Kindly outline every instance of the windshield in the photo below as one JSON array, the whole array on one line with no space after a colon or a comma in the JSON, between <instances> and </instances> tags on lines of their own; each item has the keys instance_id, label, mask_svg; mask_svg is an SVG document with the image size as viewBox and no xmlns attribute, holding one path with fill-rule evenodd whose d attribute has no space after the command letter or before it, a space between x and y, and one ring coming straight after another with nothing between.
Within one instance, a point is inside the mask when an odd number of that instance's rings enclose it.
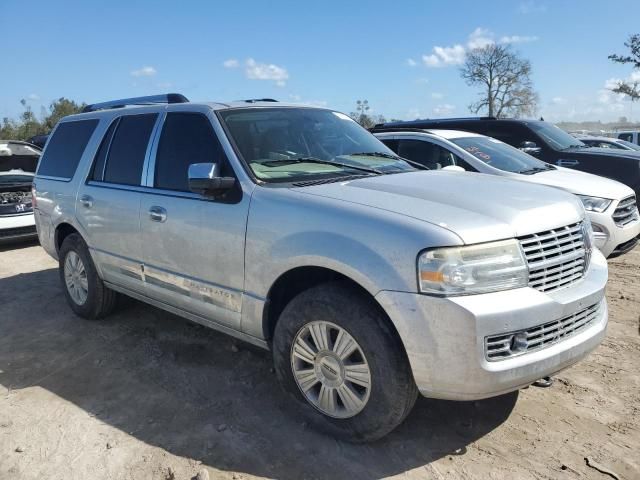
<instances>
[{"instance_id":1,"label":"windshield","mask_svg":"<svg viewBox=\"0 0 640 480\"><path fill-rule=\"evenodd\" d=\"M466 137L450 139L451 141L470 153L483 162L495 168L505 171L516 173L532 174L537 172L555 169L556 168L525 153L520 150L493 138L487 137Z\"/></svg>"},{"instance_id":2,"label":"windshield","mask_svg":"<svg viewBox=\"0 0 640 480\"><path fill-rule=\"evenodd\" d=\"M309 108L245 108L220 111L220 116L242 157L257 178L266 182L294 182L347 176L405 172L415 170L408 163L402 160L371 134L346 115L328 110Z\"/></svg>"},{"instance_id":3,"label":"windshield","mask_svg":"<svg viewBox=\"0 0 640 480\"><path fill-rule=\"evenodd\" d=\"M565 150L571 148L584 148L588 146L574 137L555 125L542 121L540 122L532 122L528 123L531 129L535 132L546 142L555 149L560 150Z\"/></svg>"},{"instance_id":4,"label":"windshield","mask_svg":"<svg viewBox=\"0 0 640 480\"><path fill-rule=\"evenodd\" d=\"M640 151L640 145L637 145L631 142L629 142L625 140L617 140L617 142L631 149L638 151Z\"/></svg>"}]
</instances>

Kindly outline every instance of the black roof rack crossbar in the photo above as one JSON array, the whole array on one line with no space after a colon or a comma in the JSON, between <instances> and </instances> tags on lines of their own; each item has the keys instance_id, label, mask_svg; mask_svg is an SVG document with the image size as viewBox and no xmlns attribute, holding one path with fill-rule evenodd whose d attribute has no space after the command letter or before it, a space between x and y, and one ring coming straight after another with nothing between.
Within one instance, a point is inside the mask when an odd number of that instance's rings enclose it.
<instances>
[{"instance_id":1,"label":"black roof rack crossbar","mask_svg":"<svg viewBox=\"0 0 640 480\"><path fill-rule=\"evenodd\" d=\"M246 99L241 101L248 103L267 102L278 102L277 100L270 98L259 98L255 99Z\"/></svg>"},{"instance_id":2,"label":"black roof rack crossbar","mask_svg":"<svg viewBox=\"0 0 640 480\"><path fill-rule=\"evenodd\" d=\"M82 111L83 113L109 109L122 108L131 105L142 105L165 104L186 103L189 101L184 95L174 93L128 98L86 105Z\"/></svg>"}]
</instances>

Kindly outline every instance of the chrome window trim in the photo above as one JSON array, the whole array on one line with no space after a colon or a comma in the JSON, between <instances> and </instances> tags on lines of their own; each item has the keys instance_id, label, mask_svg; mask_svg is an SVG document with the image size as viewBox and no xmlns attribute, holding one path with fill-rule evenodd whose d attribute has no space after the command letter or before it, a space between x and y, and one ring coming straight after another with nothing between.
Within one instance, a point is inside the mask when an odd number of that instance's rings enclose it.
<instances>
[{"instance_id":1,"label":"chrome window trim","mask_svg":"<svg viewBox=\"0 0 640 480\"><path fill-rule=\"evenodd\" d=\"M150 138L142 174L141 185L151 188L153 188L154 182L155 172L156 156L159 142L166 118L167 114L166 110L159 113L159 118L155 125Z\"/></svg>"}]
</instances>

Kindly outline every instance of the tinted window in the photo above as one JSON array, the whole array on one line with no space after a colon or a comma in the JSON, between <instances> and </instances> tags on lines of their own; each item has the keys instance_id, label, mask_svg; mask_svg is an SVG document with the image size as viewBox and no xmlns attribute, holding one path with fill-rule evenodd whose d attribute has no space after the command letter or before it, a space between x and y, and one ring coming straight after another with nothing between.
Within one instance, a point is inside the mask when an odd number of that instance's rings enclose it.
<instances>
[{"instance_id":1,"label":"tinted window","mask_svg":"<svg viewBox=\"0 0 640 480\"><path fill-rule=\"evenodd\" d=\"M143 166L147 147L153 127L157 118L157 114L144 114L142 115L130 115L121 117L120 121L116 129L108 154L104 177L105 182L129 185L140 185Z\"/></svg>"},{"instance_id":2,"label":"tinted window","mask_svg":"<svg viewBox=\"0 0 640 480\"><path fill-rule=\"evenodd\" d=\"M400 157L409 159L424 165L430 169L439 169L446 166L455 165L457 156L445 148L427 141L417 140L403 140L399 140L397 153Z\"/></svg>"},{"instance_id":3,"label":"tinted window","mask_svg":"<svg viewBox=\"0 0 640 480\"><path fill-rule=\"evenodd\" d=\"M633 141L633 135L630 133L622 133L624 134L619 134L618 137L619 139L631 142Z\"/></svg>"},{"instance_id":4,"label":"tinted window","mask_svg":"<svg viewBox=\"0 0 640 480\"><path fill-rule=\"evenodd\" d=\"M91 173L89 177L92 180L102 181L103 177L106 158L113 136L115 130L119 122L119 119L115 119L109 127L101 143L95 158Z\"/></svg>"},{"instance_id":5,"label":"tinted window","mask_svg":"<svg viewBox=\"0 0 640 480\"><path fill-rule=\"evenodd\" d=\"M73 177L79 162L88 142L98 123L97 119L61 123L58 125L53 136L50 140L40 163L38 174L43 175L65 178L69 179Z\"/></svg>"},{"instance_id":6,"label":"tinted window","mask_svg":"<svg viewBox=\"0 0 640 480\"><path fill-rule=\"evenodd\" d=\"M226 164L223 151L209 121L204 115L192 113L169 113L165 120L156 156L156 167L154 181L154 187L173 190L189 191L187 174L189 165L196 163L219 163Z\"/></svg>"}]
</instances>

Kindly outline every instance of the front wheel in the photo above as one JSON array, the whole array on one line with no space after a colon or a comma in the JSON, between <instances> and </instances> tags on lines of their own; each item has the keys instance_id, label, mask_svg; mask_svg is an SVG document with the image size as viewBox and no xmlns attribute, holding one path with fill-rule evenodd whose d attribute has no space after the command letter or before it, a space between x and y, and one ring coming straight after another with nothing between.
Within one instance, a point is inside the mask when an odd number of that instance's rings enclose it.
<instances>
[{"instance_id":1,"label":"front wheel","mask_svg":"<svg viewBox=\"0 0 640 480\"><path fill-rule=\"evenodd\" d=\"M368 298L345 282L334 282L314 287L296 296L285 308L276 326L273 343L274 362L278 376L284 388L306 407L305 412L309 420L324 430L343 439L360 442L376 440L387 434L402 422L411 409L417 397L417 390L401 343L381 310Z\"/></svg>"}]
</instances>

